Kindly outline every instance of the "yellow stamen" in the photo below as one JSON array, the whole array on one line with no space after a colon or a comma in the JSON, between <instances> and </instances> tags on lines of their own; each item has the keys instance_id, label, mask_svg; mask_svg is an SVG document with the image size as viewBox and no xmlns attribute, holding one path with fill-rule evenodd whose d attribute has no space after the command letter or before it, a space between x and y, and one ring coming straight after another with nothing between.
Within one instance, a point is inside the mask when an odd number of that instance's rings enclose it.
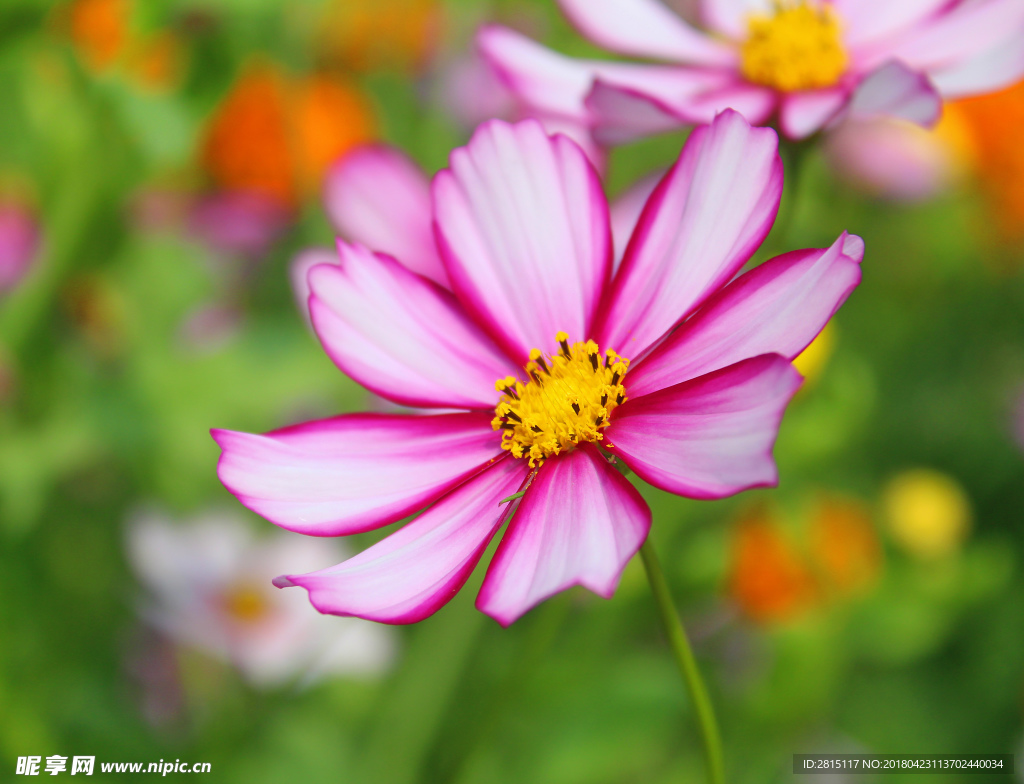
<instances>
[{"instance_id":1,"label":"yellow stamen","mask_svg":"<svg viewBox=\"0 0 1024 784\"><path fill-rule=\"evenodd\" d=\"M812 0L775 0L773 12L769 15L754 15L748 20L749 34L741 49L741 70L745 78L752 82L784 91L812 90L833 86L841 79L848 65L848 57L842 43L840 20L830 5L817 3Z\"/></svg>"},{"instance_id":2,"label":"yellow stamen","mask_svg":"<svg viewBox=\"0 0 1024 784\"><path fill-rule=\"evenodd\" d=\"M494 386L502 393L491 424L495 430L502 430L502 448L517 458L528 458L530 467L538 467L547 458L572 449L578 444L603 440L602 430L608 426L611 412L627 398L622 382L630 362L610 349L602 356L596 343L591 340L569 344L567 333L560 332L555 336L561 350L554 355L546 356L538 349L531 350L525 369L529 380L523 382L511 377L499 379Z\"/></svg>"}]
</instances>

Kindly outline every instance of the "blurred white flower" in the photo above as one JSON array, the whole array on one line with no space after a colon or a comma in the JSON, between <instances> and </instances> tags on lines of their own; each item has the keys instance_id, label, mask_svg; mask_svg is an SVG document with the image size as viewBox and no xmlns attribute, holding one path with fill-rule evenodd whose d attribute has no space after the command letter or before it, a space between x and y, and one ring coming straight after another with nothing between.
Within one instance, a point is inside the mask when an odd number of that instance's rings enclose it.
<instances>
[{"instance_id":1,"label":"blurred white flower","mask_svg":"<svg viewBox=\"0 0 1024 784\"><path fill-rule=\"evenodd\" d=\"M159 512L149 511L134 516L128 527L127 543L130 562L151 596L140 606L143 617L180 644L194 647L234 665L253 685L272 686L296 679L305 684L329 674L368 675L384 671L394 659L395 631L360 619L322 616L311 609L303 596L274 588L267 576L299 570L322 568L349 556L336 540L294 536L277 531L257 538L238 512L212 511L180 525Z\"/></svg>"}]
</instances>

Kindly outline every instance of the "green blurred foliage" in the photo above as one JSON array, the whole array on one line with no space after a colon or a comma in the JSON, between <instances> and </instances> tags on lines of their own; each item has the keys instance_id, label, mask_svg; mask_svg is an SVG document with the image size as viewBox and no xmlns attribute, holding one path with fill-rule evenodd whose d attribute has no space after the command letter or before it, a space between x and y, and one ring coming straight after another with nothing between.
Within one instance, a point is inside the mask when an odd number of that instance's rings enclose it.
<instances>
[{"instance_id":1,"label":"green blurred foliage","mask_svg":"<svg viewBox=\"0 0 1024 784\"><path fill-rule=\"evenodd\" d=\"M146 723L126 662L139 633L137 586L124 554L124 519L139 503L156 503L183 517L231 498L216 480L211 426L257 431L367 405L363 392L334 369L297 313L287 281L288 259L301 246L330 243L330 231L315 199L267 257L240 271L188 236L143 230L131 217L134 197L168 172L193 168L202 124L248 56L258 51L300 72L316 63L310 43L324 3L265 0L148 0L138 6L142 29L175 24L186 33L190 61L180 85L168 92L147 92L116 74L97 75L84 68L58 22L66 3L4 0L0 15L0 172L28 182L45 230L43 256L29 277L0 304L0 342L14 389L0 404L0 757L5 780L19 754L93 754L104 760L210 760L210 781L507 784L650 784L701 780L702 763L689 705L666 649L640 568L632 563L613 602L574 590L541 606L506 631L472 609L474 580L450 606L402 634L404 651L393 674L375 681L334 679L306 690L255 691L226 667L185 649L176 659L187 698L181 718L169 728ZM687 501L644 487L655 514L654 536L720 713L732 782L788 780L792 753L831 749L885 752L1016 752L1023 747L1024 585L1021 570L1024 474L1008 425L1011 394L1024 380L1024 257L991 241L985 205L967 188L917 207L876 204L836 183L812 149L788 215L763 252L828 244L845 228L866 238L865 281L837 317L835 350L822 374L792 405L778 442L781 487L714 504ZM884 540L882 572L867 594L818 609L788 623L758 626L739 615L724 591L734 520L753 498L791 506L823 488L874 503L894 471L930 465L957 478L973 503L975 525L963 551L942 562L920 561ZM370 69L354 75L375 106L382 134L434 171L468 134L445 115L436 73ZM476 23L494 17L523 23L564 52L590 53L546 0L449 0L439 61L466 49ZM610 194L672 161L684 137L673 134L614 152L608 180ZM196 348L181 336L188 317L210 303L230 303L241 325L216 345ZM99 315L84 320L74 304L84 295Z\"/></svg>"}]
</instances>

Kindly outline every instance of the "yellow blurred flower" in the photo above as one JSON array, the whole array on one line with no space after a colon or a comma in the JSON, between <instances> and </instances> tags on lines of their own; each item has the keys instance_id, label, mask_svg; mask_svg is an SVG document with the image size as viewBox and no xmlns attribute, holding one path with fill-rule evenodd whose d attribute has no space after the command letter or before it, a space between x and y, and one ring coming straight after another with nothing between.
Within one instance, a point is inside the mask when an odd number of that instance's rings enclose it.
<instances>
[{"instance_id":1,"label":"yellow blurred flower","mask_svg":"<svg viewBox=\"0 0 1024 784\"><path fill-rule=\"evenodd\" d=\"M793 360L793 364L806 380L805 386L814 383L820 376L834 351L836 339L835 328L831 320L808 347Z\"/></svg>"},{"instance_id":2,"label":"yellow blurred flower","mask_svg":"<svg viewBox=\"0 0 1024 784\"><path fill-rule=\"evenodd\" d=\"M971 515L969 499L960 484L950 476L930 469L916 469L899 474L890 481L883 494L883 506L888 528L895 541L912 555L927 559L943 557L957 551L969 532Z\"/></svg>"},{"instance_id":3,"label":"yellow blurred flower","mask_svg":"<svg viewBox=\"0 0 1024 784\"><path fill-rule=\"evenodd\" d=\"M375 125L371 108L365 96L344 80L323 73L292 79L271 62L252 62L242 73L209 120L201 154L203 165L214 182L220 189L253 192L273 198L285 205L294 205L302 195L318 189L328 166L352 147L373 139Z\"/></svg>"}]
</instances>

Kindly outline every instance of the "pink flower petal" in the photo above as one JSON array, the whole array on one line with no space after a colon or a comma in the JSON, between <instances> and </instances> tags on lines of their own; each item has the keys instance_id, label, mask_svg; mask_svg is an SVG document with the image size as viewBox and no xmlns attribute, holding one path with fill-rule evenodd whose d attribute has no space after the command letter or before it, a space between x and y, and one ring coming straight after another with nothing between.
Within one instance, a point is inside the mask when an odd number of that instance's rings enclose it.
<instances>
[{"instance_id":1,"label":"pink flower petal","mask_svg":"<svg viewBox=\"0 0 1024 784\"><path fill-rule=\"evenodd\" d=\"M360 147L345 156L332 168L325 179L324 197L327 213L337 230L348 239L392 256L410 269L446 287L447 277L437 253L433 236L429 182L427 176L413 161L396 149L382 145Z\"/></svg>"},{"instance_id":2,"label":"pink flower petal","mask_svg":"<svg viewBox=\"0 0 1024 784\"><path fill-rule=\"evenodd\" d=\"M717 499L756 487L775 486L778 474L771 454L785 407L803 379L787 360L777 355L762 355L655 393L629 399L615 411L612 423L604 433L613 453L622 457L628 466L647 482L670 492L698 499Z\"/></svg>"},{"instance_id":3,"label":"pink flower petal","mask_svg":"<svg viewBox=\"0 0 1024 784\"><path fill-rule=\"evenodd\" d=\"M695 121L676 112L664 103L646 92L612 84L599 79L594 84L584 103L591 114L594 127L593 133L596 143L606 147L615 147L640 139L681 128Z\"/></svg>"},{"instance_id":4,"label":"pink flower petal","mask_svg":"<svg viewBox=\"0 0 1024 784\"><path fill-rule=\"evenodd\" d=\"M595 334L601 348L610 348L637 360L644 351L730 279L756 250L770 229L778 209L783 180L776 133L771 129L751 127L738 112L726 111L711 125L693 131L677 162L654 191L642 215L602 310Z\"/></svg>"},{"instance_id":5,"label":"pink flower petal","mask_svg":"<svg viewBox=\"0 0 1024 784\"><path fill-rule=\"evenodd\" d=\"M844 27L846 45L853 49L878 41L882 41L896 34L904 32L925 22L950 5L950 0L898 0L894 3L890 0L832 0Z\"/></svg>"},{"instance_id":6,"label":"pink flower petal","mask_svg":"<svg viewBox=\"0 0 1024 784\"><path fill-rule=\"evenodd\" d=\"M679 112L694 118L701 123L710 123L721 113L729 109L739 112L751 125L760 125L766 123L778 105L778 94L772 89L736 80L735 74L728 74L729 78L719 85L702 92L689 95L677 105L669 102Z\"/></svg>"},{"instance_id":7,"label":"pink flower petal","mask_svg":"<svg viewBox=\"0 0 1024 784\"><path fill-rule=\"evenodd\" d=\"M541 116L555 116L588 123L588 112L583 103L593 79L592 71L585 61L573 59L552 51L518 32L496 25L482 27L477 36L477 43L480 53L506 86L528 110Z\"/></svg>"},{"instance_id":8,"label":"pink flower petal","mask_svg":"<svg viewBox=\"0 0 1024 784\"><path fill-rule=\"evenodd\" d=\"M932 20L899 37L896 43L888 42L880 43L869 52L858 54L858 60L867 68L890 59L898 60L915 70L947 68L980 55L1011 41L1021 42L1024 31L1024 4L1019 0L974 0L960 3L945 13L934 16Z\"/></svg>"},{"instance_id":9,"label":"pink flower petal","mask_svg":"<svg viewBox=\"0 0 1024 784\"><path fill-rule=\"evenodd\" d=\"M318 264L325 264L336 265L340 264L340 258L337 251L329 248L311 247L300 251L293 259L289 267L289 278L298 308L309 324L310 322L308 301L310 294L308 275L309 271Z\"/></svg>"},{"instance_id":10,"label":"pink flower petal","mask_svg":"<svg viewBox=\"0 0 1024 784\"><path fill-rule=\"evenodd\" d=\"M768 14L771 10L771 0L701 0L700 7L702 17L708 27L732 39L743 40L748 34L747 18L753 14Z\"/></svg>"},{"instance_id":11,"label":"pink flower petal","mask_svg":"<svg viewBox=\"0 0 1024 784\"><path fill-rule=\"evenodd\" d=\"M1019 35L1012 38L1004 44L950 68L936 71L931 74L931 80L945 99L953 99L997 91L1010 86L1024 78L1024 31Z\"/></svg>"},{"instance_id":12,"label":"pink flower petal","mask_svg":"<svg viewBox=\"0 0 1024 784\"><path fill-rule=\"evenodd\" d=\"M907 120L928 127L938 121L942 110L942 99L926 75L911 70L902 63L893 61L883 65L863 79L856 89L844 115L855 120L868 120L880 117L893 117Z\"/></svg>"},{"instance_id":13,"label":"pink flower petal","mask_svg":"<svg viewBox=\"0 0 1024 784\"><path fill-rule=\"evenodd\" d=\"M339 240L340 265L319 265L309 272L310 310L313 326L328 355L346 373L373 392L406 406L493 409L500 394L495 391L495 380L516 374L518 369L465 314L449 291L410 271L391 258Z\"/></svg>"},{"instance_id":14,"label":"pink flower petal","mask_svg":"<svg viewBox=\"0 0 1024 784\"><path fill-rule=\"evenodd\" d=\"M679 16L657 0L558 0L561 9L578 30L591 41L606 49L617 53L647 58L707 65L731 65L738 59L735 49L721 43L691 27Z\"/></svg>"},{"instance_id":15,"label":"pink flower petal","mask_svg":"<svg viewBox=\"0 0 1024 784\"><path fill-rule=\"evenodd\" d=\"M824 127L831 119L837 115L849 98L850 90L843 85L827 89L790 93L783 98L780 110L780 128L789 139L803 139Z\"/></svg>"},{"instance_id":16,"label":"pink flower petal","mask_svg":"<svg viewBox=\"0 0 1024 784\"><path fill-rule=\"evenodd\" d=\"M587 106L587 99L595 79L652 99L656 105L681 103L687 97L734 82L735 78L728 69L704 69L673 66L574 59L557 53L514 31L498 26L487 26L478 33L477 43L483 56L529 114L546 120L553 117L571 121L588 128L592 121L592 107ZM623 123L623 119L614 114L606 123L613 127Z\"/></svg>"},{"instance_id":17,"label":"pink flower petal","mask_svg":"<svg viewBox=\"0 0 1024 784\"><path fill-rule=\"evenodd\" d=\"M820 331L860 281L864 244L860 238L845 233L828 249L795 251L772 259L739 277L706 303L701 310L674 332L645 359L629 371L625 379L628 396L634 398L652 393L759 355L774 353L791 360L801 353Z\"/></svg>"},{"instance_id":18,"label":"pink flower petal","mask_svg":"<svg viewBox=\"0 0 1024 784\"><path fill-rule=\"evenodd\" d=\"M476 606L506 627L542 600L574 585L581 585L607 599L613 595L624 567L638 550L648 534L652 512L632 484L610 465L591 444L553 458L538 471L490 564Z\"/></svg>"},{"instance_id":19,"label":"pink flower petal","mask_svg":"<svg viewBox=\"0 0 1024 784\"><path fill-rule=\"evenodd\" d=\"M424 416L357 414L306 423L260 435L218 429L211 433L223 451L217 468L220 481L248 508L287 530L318 536L339 536L370 530L394 522L427 505L500 454L500 436L491 430L489 414L481 412Z\"/></svg>"},{"instance_id":20,"label":"pink flower petal","mask_svg":"<svg viewBox=\"0 0 1024 784\"><path fill-rule=\"evenodd\" d=\"M556 351L555 333L566 331L573 340L585 339L611 268L612 252L608 209L597 174L580 148L565 136L548 137L539 123L531 120L512 125L496 120L481 125L467 145L452 152L449 169L439 172L433 183L437 237L453 288L466 308L516 360L525 361L531 348Z\"/></svg>"},{"instance_id":21,"label":"pink flower petal","mask_svg":"<svg viewBox=\"0 0 1024 784\"><path fill-rule=\"evenodd\" d=\"M600 173L605 171L607 167L607 151L595 141L588 124L575 120L552 116L538 116L537 118L549 136L560 134L565 135L580 147L596 170Z\"/></svg>"},{"instance_id":22,"label":"pink flower petal","mask_svg":"<svg viewBox=\"0 0 1024 784\"><path fill-rule=\"evenodd\" d=\"M414 520L368 549L336 566L303 575L288 575L276 579L274 583L280 587L295 585L308 589L310 601L322 613L358 617L386 623L413 623L428 617L453 598L468 578L489 542L515 504L499 505L499 501L516 492L522 485L529 471L526 461L505 457L486 470L459 486Z\"/></svg>"},{"instance_id":23,"label":"pink flower petal","mask_svg":"<svg viewBox=\"0 0 1024 784\"><path fill-rule=\"evenodd\" d=\"M644 137L700 123L711 123L718 114L727 109L736 110L755 125L765 122L777 106L777 97L773 90L737 81L735 75L725 70L697 69L678 67L669 72L659 66L650 66L651 72L632 74L629 79L618 81L612 75L598 76L585 102L591 116L594 137L601 144L609 146L621 145Z\"/></svg>"},{"instance_id":24,"label":"pink flower petal","mask_svg":"<svg viewBox=\"0 0 1024 784\"><path fill-rule=\"evenodd\" d=\"M635 228L644 207L654 189L664 176L664 170L659 170L640 179L624 192L611 204L610 215L614 245L614 270L618 269L625 251L626 246Z\"/></svg>"}]
</instances>

